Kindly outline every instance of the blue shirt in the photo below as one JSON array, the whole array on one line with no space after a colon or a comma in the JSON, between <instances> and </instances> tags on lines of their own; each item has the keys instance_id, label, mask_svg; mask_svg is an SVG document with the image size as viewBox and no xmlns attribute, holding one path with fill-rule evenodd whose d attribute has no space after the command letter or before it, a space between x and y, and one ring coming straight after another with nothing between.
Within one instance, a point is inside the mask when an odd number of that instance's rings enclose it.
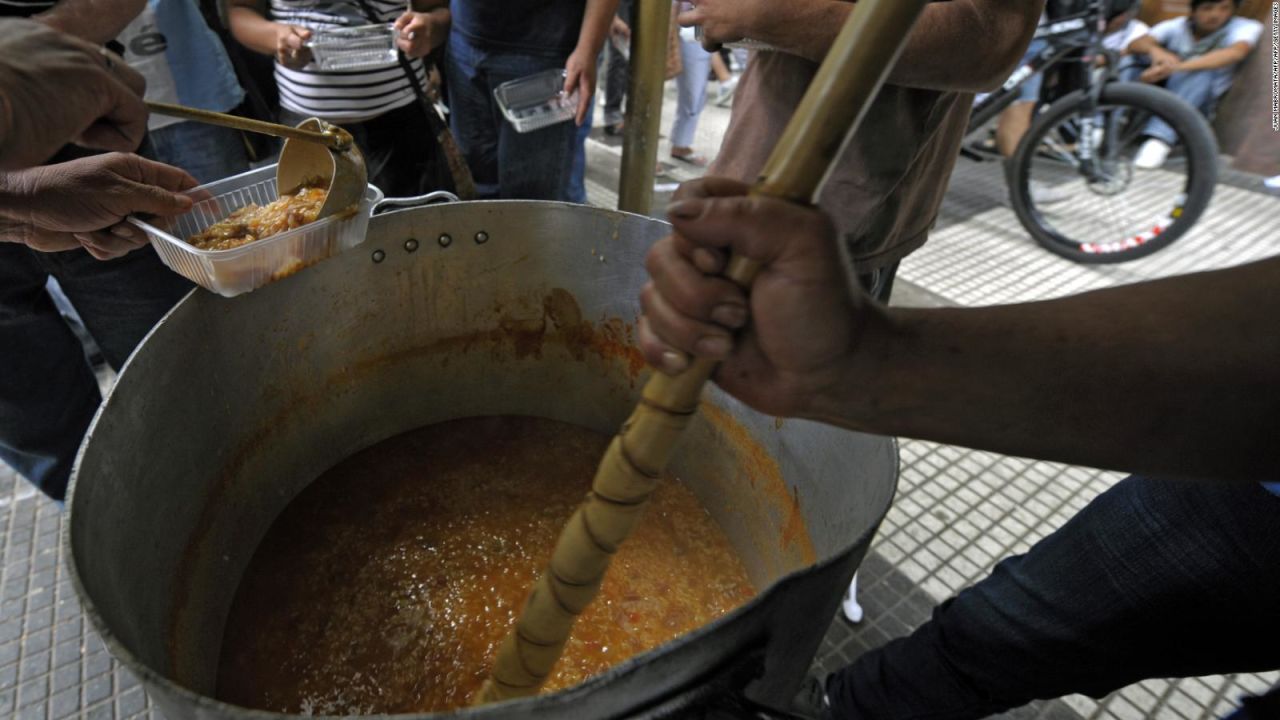
<instances>
[{"instance_id":1,"label":"blue shirt","mask_svg":"<svg viewBox=\"0 0 1280 720\"><path fill-rule=\"evenodd\" d=\"M117 40L124 46L124 59L147 79L146 99L180 104L202 109L224 112L233 109L243 101L244 94L220 39L208 25L195 0L148 0L146 7L121 33ZM178 121L153 114L149 127L155 129Z\"/></svg>"}]
</instances>

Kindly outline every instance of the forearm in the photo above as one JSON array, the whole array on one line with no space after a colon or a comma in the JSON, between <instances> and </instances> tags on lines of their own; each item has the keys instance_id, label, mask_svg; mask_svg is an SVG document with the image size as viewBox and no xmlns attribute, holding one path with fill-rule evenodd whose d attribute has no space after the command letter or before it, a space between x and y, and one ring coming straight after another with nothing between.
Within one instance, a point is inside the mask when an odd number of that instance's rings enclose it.
<instances>
[{"instance_id":1,"label":"forearm","mask_svg":"<svg viewBox=\"0 0 1280 720\"><path fill-rule=\"evenodd\" d=\"M1233 269L1117 288L1054 301L977 309L895 310L870 318L842 385L814 405L813 417L859 430L919 438L1010 454L1155 475L1252 479L1280 477L1280 444L1275 441L1280 419L1280 335L1274 331L1274 318L1280 310L1280 260L1275 259Z\"/></svg>"},{"instance_id":2,"label":"forearm","mask_svg":"<svg viewBox=\"0 0 1280 720\"><path fill-rule=\"evenodd\" d=\"M24 218L22 210L25 205L28 194L27 171L17 170L15 171L0 171L0 222L7 221L21 222Z\"/></svg>"},{"instance_id":3,"label":"forearm","mask_svg":"<svg viewBox=\"0 0 1280 720\"><path fill-rule=\"evenodd\" d=\"M53 8L34 17L55 29L97 44L102 44L116 38L130 22L140 14L145 6L147 0L60 0Z\"/></svg>"},{"instance_id":4,"label":"forearm","mask_svg":"<svg viewBox=\"0 0 1280 720\"><path fill-rule=\"evenodd\" d=\"M587 50L594 59L602 49L618 7L620 0L587 0L577 46L578 50Z\"/></svg>"},{"instance_id":5,"label":"forearm","mask_svg":"<svg viewBox=\"0 0 1280 720\"><path fill-rule=\"evenodd\" d=\"M1150 56L1154 54L1165 50L1154 38L1149 35L1145 35L1132 41L1127 48L1128 52L1135 55L1143 55Z\"/></svg>"},{"instance_id":6,"label":"forearm","mask_svg":"<svg viewBox=\"0 0 1280 720\"><path fill-rule=\"evenodd\" d=\"M1249 46L1245 44L1238 45L1212 51L1191 59L1185 60L1178 64L1177 70L1181 72L1210 70L1234 66L1243 60L1248 54L1250 50Z\"/></svg>"},{"instance_id":7,"label":"forearm","mask_svg":"<svg viewBox=\"0 0 1280 720\"><path fill-rule=\"evenodd\" d=\"M267 19L258 8L246 5L236 4L229 9L229 23L232 34L238 42L253 51L268 55L275 55L277 47L277 23Z\"/></svg>"}]
</instances>

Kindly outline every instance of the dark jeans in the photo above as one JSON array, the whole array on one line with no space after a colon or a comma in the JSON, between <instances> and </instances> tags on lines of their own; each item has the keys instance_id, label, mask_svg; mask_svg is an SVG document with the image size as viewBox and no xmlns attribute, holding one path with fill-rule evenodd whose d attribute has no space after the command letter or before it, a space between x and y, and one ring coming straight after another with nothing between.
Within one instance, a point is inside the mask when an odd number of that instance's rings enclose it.
<instances>
[{"instance_id":1,"label":"dark jeans","mask_svg":"<svg viewBox=\"0 0 1280 720\"><path fill-rule=\"evenodd\" d=\"M1280 666L1280 499L1255 483L1158 480L1131 476L1095 499L1064 526L1035 545L1027 554L1002 560L989 577L938 606L931 620L911 634L866 654L826 681L833 717L885 720L979 718L1037 700L1079 692L1096 698L1141 679L1273 670Z\"/></svg>"},{"instance_id":2,"label":"dark jeans","mask_svg":"<svg viewBox=\"0 0 1280 720\"><path fill-rule=\"evenodd\" d=\"M610 41L605 44L607 59L607 66L604 84L604 126L615 125L623 120L623 105L629 80L629 61ZM617 15L630 26L632 25L632 0L623 0L619 4Z\"/></svg>"},{"instance_id":3,"label":"dark jeans","mask_svg":"<svg viewBox=\"0 0 1280 720\"><path fill-rule=\"evenodd\" d=\"M0 242L0 458L55 500L63 497L76 451L100 401L98 386L79 342L44 289L48 276L56 277L110 366L117 371L154 324L192 287L188 281L164 267L150 246L111 261L97 261L83 250L41 254L17 243Z\"/></svg>"},{"instance_id":4,"label":"dark jeans","mask_svg":"<svg viewBox=\"0 0 1280 720\"><path fill-rule=\"evenodd\" d=\"M473 46L458 31L450 34L445 63L452 130L473 174L478 194L482 198L567 200L577 129L573 121L562 122L528 133L517 133L501 114L493 94L494 88L503 83L549 69L563 68L566 58L559 58L486 51Z\"/></svg>"},{"instance_id":5,"label":"dark jeans","mask_svg":"<svg viewBox=\"0 0 1280 720\"><path fill-rule=\"evenodd\" d=\"M423 194L440 188L431 186L433 174L429 165L434 162L435 139L431 135L429 124L419 103L415 100L410 104L390 111L370 120L357 123L338 123L352 135L365 158L369 181L380 189L389 197L405 197ZM296 125L307 117L282 108L279 113L280 123Z\"/></svg>"},{"instance_id":6,"label":"dark jeans","mask_svg":"<svg viewBox=\"0 0 1280 720\"><path fill-rule=\"evenodd\" d=\"M187 170L201 185L245 172L250 169L245 143L238 131L191 121L173 124L150 132L138 154Z\"/></svg>"}]
</instances>

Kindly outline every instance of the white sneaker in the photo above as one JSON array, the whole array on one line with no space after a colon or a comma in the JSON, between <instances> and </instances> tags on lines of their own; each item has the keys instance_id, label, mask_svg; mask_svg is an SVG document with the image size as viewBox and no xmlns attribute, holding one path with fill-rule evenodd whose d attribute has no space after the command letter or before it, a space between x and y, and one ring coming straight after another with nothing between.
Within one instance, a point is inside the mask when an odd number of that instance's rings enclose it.
<instances>
[{"instance_id":1,"label":"white sneaker","mask_svg":"<svg viewBox=\"0 0 1280 720\"><path fill-rule=\"evenodd\" d=\"M856 597L857 581L857 575L855 574L852 580L845 596L842 602L841 609L844 616L848 621L855 624L861 622L864 616L864 610L857 601Z\"/></svg>"},{"instance_id":2,"label":"white sneaker","mask_svg":"<svg viewBox=\"0 0 1280 720\"><path fill-rule=\"evenodd\" d=\"M1046 205L1053 204L1065 201L1070 197L1071 193L1069 189L1059 186L1052 186L1032 179L1029 183L1029 192L1032 202L1037 205Z\"/></svg>"},{"instance_id":3,"label":"white sneaker","mask_svg":"<svg viewBox=\"0 0 1280 720\"><path fill-rule=\"evenodd\" d=\"M1146 141L1140 148L1133 161L1134 167L1141 169L1157 169L1162 167L1170 152L1171 148L1168 144L1160 140L1152 138Z\"/></svg>"},{"instance_id":4,"label":"white sneaker","mask_svg":"<svg viewBox=\"0 0 1280 720\"><path fill-rule=\"evenodd\" d=\"M1280 190L1280 175L1276 175L1271 177L1264 179L1263 183L1266 188L1273 190Z\"/></svg>"}]
</instances>

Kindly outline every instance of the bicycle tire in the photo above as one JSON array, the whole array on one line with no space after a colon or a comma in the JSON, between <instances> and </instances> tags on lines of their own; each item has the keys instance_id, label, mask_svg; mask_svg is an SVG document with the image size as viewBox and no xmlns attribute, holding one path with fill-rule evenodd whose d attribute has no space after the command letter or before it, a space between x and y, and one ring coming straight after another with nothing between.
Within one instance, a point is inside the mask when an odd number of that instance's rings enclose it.
<instances>
[{"instance_id":1,"label":"bicycle tire","mask_svg":"<svg viewBox=\"0 0 1280 720\"><path fill-rule=\"evenodd\" d=\"M1012 206L1020 222L1038 243L1055 254L1085 264L1117 263L1144 257L1167 247L1187 232L1203 215L1213 194L1218 174L1218 150L1216 141L1207 120L1195 109L1167 90L1146 84L1126 82L1109 82L1102 89L1097 104L1131 108L1160 117L1176 131L1189 165L1182 206L1175 207L1172 222L1153 236L1135 244L1090 238L1079 240L1065 237L1048 224L1032 202L1029 183L1030 165L1047 133L1074 114L1089 109L1085 90L1075 91L1054 102L1035 119L1013 155L1008 168L1008 185Z\"/></svg>"}]
</instances>

